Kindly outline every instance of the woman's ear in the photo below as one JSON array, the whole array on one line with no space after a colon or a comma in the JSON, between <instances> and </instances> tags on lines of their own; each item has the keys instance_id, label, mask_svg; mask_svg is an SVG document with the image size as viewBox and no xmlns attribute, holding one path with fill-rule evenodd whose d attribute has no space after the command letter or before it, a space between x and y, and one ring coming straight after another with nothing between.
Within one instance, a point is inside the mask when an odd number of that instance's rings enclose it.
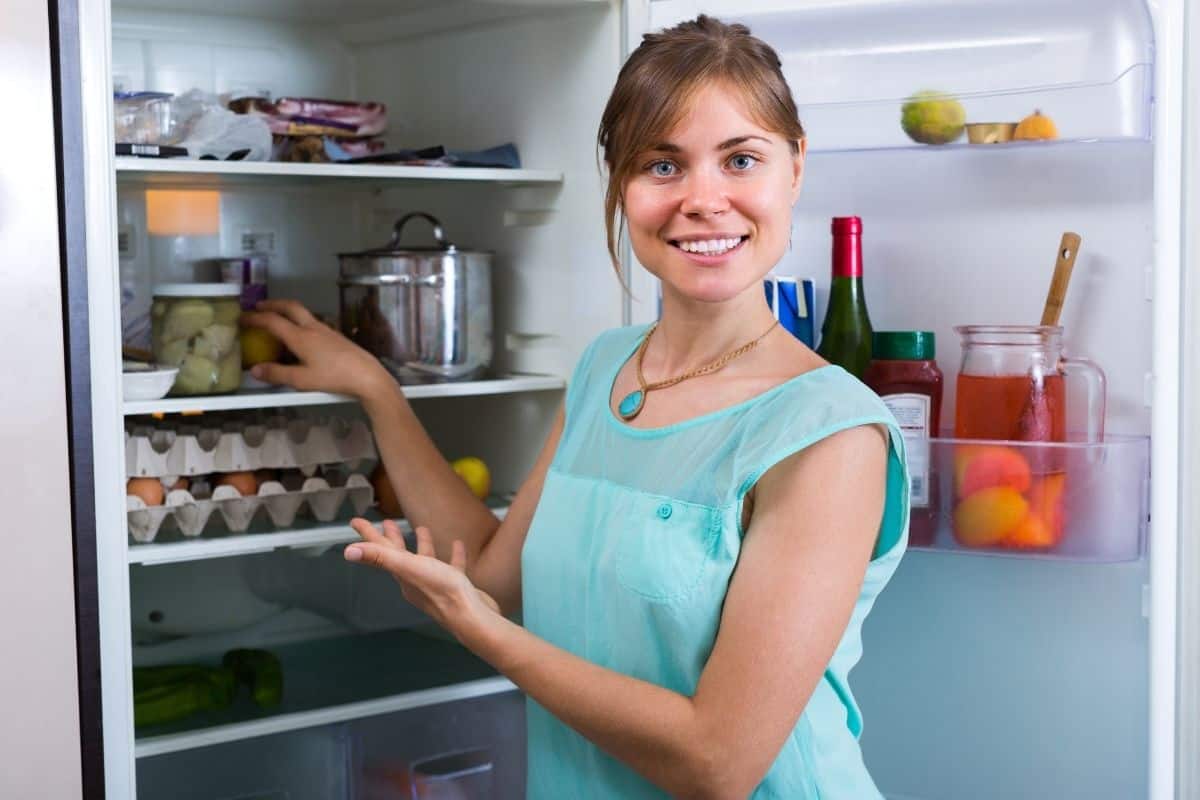
<instances>
[{"instance_id":1,"label":"woman's ear","mask_svg":"<svg viewBox=\"0 0 1200 800\"><path fill-rule=\"evenodd\" d=\"M793 205L797 202L801 190L807 149L807 142L806 138L800 138L797 142L798 148L792 159L793 175L791 194L791 201Z\"/></svg>"}]
</instances>

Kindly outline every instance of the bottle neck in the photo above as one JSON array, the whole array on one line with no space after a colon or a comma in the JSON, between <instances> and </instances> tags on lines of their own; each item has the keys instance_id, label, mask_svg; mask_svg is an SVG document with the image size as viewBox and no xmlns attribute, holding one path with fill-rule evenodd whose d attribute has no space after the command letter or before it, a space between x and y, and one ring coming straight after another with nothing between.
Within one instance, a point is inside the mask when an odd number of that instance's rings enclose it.
<instances>
[{"instance_id":1,"label":"bottle neck","mask_svg":"<svg viewBox=\"0 0 1200 800\"><path fill-rule=\"evenodd\" d=\"M843 278L860 278L862 274L862 258L861 237L860 233L834 233L832 248L832 275L834 279Z\"/></svg>"}]
</instances>

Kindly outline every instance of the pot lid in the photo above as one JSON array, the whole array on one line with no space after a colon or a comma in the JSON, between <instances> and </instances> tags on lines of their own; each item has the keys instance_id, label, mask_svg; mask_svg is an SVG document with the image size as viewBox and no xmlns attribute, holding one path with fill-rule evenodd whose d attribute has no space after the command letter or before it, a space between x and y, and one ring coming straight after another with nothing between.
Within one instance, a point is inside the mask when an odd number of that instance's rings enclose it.
<instances>
[{"instance_id":1,"label":"pot lid","mask_svg":"<svg viewBox=\"0 0 1200 800\"><path fill-rule=\"evenodd\" d=\"M446 239L443 228L439 220L429 214L422 212L412 212L402 217L394 224L392 240L383 246L362 251L339 253L338 257L364 257L438 253L445 254L468 253L485 253L489 251L461 250ZM422 246L400 245L404 226L413 218L425 219L432 227L432 231L437 244L430 246Z\"/></svg>"}]
</instances>

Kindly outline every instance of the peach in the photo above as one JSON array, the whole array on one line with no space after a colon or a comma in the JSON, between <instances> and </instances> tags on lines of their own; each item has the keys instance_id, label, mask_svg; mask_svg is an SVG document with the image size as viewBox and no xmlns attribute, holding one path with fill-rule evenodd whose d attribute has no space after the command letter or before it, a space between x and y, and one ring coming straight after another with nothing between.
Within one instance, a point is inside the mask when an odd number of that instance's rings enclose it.
<instances>
[{"instance_id":1,"label":"peach","mask_svg":"<svg viewBox=\"0 0 1200 800\"><path fill-rule=\"evenodd\" d=\"M960 499L966 498L981 490L998 487L1009 487L1021 493L1029 490L1031 482L1031 473L1028 461L1016 449L999 446L980 445L959 447L956 452L955 463L956 491Z\"/></svg>"},{"instance_id":2,"label":"peach","mask_svg":"<svg viewBox=\"0 0 1200 800\"><path fill-rule=\"evenodd\" d=\"M1000 543L1003 547L1010 547L1018 549L1034 549L1047 548L1053 546L1055 542L1051 529L1046 523L1041 515L1032 510L1021 521Z\"/></svg>"},{"instance_id":3,"label":"peach","mask_svg":"<svg viewBox=\"0 0 1200 800\"><path fill-rule=\"evenodd\" d=\"M1040 548L1053 547L1061 541L1065 526L1063 497L1066 483L1066 473L1053 473L1035 479L1028 494L1029 510L1029 520L1025 521L1004 540L1003 545L1019 548Z\"/></svg>"},{"instance_id":4,"label":"peach","mask_svg":"<svg viewBox=\"0 0 1200 800\"><path fill-rule=\"evenodd\" d=\"M990 547L998 544L1016 528L1028 514L1028 503L1016 489L1004 485L979 490L960 502L954 512L954 533L959 542L968 547Z\"/></svg>"}]
</instances>

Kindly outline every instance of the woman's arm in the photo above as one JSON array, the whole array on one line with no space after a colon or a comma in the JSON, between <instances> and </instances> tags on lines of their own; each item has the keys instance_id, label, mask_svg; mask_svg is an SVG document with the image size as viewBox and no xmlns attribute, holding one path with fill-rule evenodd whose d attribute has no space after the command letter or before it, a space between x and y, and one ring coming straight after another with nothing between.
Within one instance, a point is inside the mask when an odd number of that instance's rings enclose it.
<instances>
[{"instance_id":1,"label":"woman's arm","mask_svg":"<svg viewBox=\"0 0 1200 800\"><path fill-rule=\"evenodd\" d=\"M723 609L719 633L694 695L689 697L587 662L550 644L487 609L462 573L444 564L376 543L349 545L346 556L388 569L400 579L413 600L539 703L590 740L672 794L690 798L745 797L761 781L797 721L828 664L852 613L879 529L885 496L887 444L877 427L861 427L839 433L777 464L758 481L756 507Z\"/></svg>"},{"instance_id":2,"label":"woman's arm","mask_svg":"<svg viewBox=\"0 0 1200 800\"><path fill-rule=\"evenodd\" d=\"M522 486L502 523L455 473L422 426L401 389L376 358L315 318L309 311L296 301L277 300L260 303L257 312L243 313L243 325L262 327L280 339L301 360L298 365L265 364L254 367L256 376L271 383L285 384L301 390L335 392L357 397L370 419L381 459L407 520L414 526L424 526L433 531L436 551L448 559L454 539L463 542L471 568L469 575L479 588L494 597L506 614L520 607L520 551L562 428L563 414L561 408L533 471Z\"/></svg>"}]
</instances>

